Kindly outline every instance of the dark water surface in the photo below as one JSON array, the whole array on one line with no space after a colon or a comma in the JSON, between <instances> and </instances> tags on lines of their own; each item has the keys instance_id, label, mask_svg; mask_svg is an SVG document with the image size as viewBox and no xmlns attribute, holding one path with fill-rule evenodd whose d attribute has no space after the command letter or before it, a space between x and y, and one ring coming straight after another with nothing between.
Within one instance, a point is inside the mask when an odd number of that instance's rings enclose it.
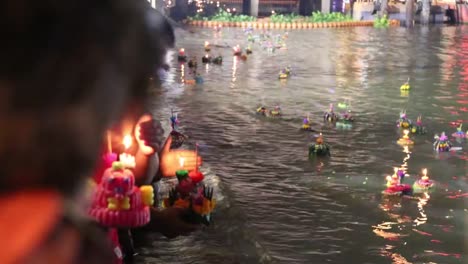
<instances>
[{"instance_id":1,"label":"dark water surface","mask_svg":"<svg viewBox=\"0 0 468 264\"><path fill-rule=\"evenodd\" d=\"M453 141L465 150L456 153L436 155L432 149L433 134L445 131L450 135L456 130L451 122L464 121L468 130L468 26L378 30L367 28L322 29L290 32L286 41L288 49L269 54L257 45L253 45L254 53L244 62L232 57L231 48L213 48L211 55L224 55L224 64L204 66L199 62L199 70L205 78L205 84L194 86L181 84L181 75L190 76L187 66L181 68L172 54L173 68L168 75L160 98L155 103L155 114L166 121L172 107L179 112L183 130L203 146L201 150L211 184L217 186L219 205L214 217L214 225L189 236L169 241L156 235L152 236L153 241L143 246L139 260L148 263L468 263L468 143ZM393 173L393 167L406 165L411 185L424 167L438 186L434 192L414 200L406 199L390 201L381 195L385 182L385 176ZM196 33L178 32L178 47L184 47L188 55L204 56L203 45L205 40L222 45L246 45L246 38L241 29L224 29L222 34L215 34L210 30L195 29ZM427 135L415 137L416 145L406 150L395 143L398 138L395 123L401 109L407 109L408 116L414 120L421 113L429 131ZM321 116L329 104L349 100L358 120L351 130L343 131L322 125ZM308 113L332 148L332 157L322 162L310 162L307 158L307 146L312 142L314 134L299 131L302 117ZM285 115L282 120L263 119L255 115L255 109L262 104L269 106L281 105ZM294 76L285 82L278 81L277 74L280 69L292 65ZM412 89L408 94L401 94L399 87L410 77Z\"/></svg>"}]
</instances>

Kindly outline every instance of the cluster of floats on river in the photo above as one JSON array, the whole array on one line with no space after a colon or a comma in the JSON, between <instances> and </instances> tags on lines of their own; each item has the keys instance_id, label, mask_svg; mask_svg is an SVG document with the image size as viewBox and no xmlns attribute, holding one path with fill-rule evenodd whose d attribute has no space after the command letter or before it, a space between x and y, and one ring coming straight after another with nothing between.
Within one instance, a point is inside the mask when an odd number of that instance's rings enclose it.
<instances>
[{"instance_id":1,"label":"cluster of floats on river","mask_svg":"<svg viewBox=\"0 0 468 264\"><path fill-rule=\"evenodd\" d=\"M261 34L254 36L252 27L244 30L249 45L243 49L239 45L233 46L216 46L220 48L232 48L234 56L245 62L253 52L252 45L257 43L260 48L269 52L275 52L276 50L287 49L286 42L288 33L275 35L265 31ZM386 188L383 192L384 195L392 196L411 195L416 193L427 192L434 186L434 182L428 177L427 169L422 169L422 176L412 185L403 182L407 175L402 168L395 168L394 174L386 178ZM414 145L412 137L428 133L428 132L422 121L422 116L418 116L415 122L407 117L406 111L402 111L396 125L401 133L401 137L397 140L397 144L407 147ZM351 129L356 120L352 112L349 102L341 102L337 104L339 110L335 111L335 106L331 103L329 108L323 115L323 122L333 124L335 127L343 129ZM182 47L178 54L178 61L182 64L187 64L194 78L181 80L187 85L203 84L204 80L200 73L197 71L198 61L197 57L189 57ZM308 155L310 159L328 158L331 157L331 146L326 142L321 132L316 138L314 143L309 146ZM446 134L443 132L434 136L433 148L435 152L455 152L463 149L460 147L454 147L452 142ZM256 114L262 118L275 119L281 119L283 115L280 105L269 107L262 105L256 109ZM204 49L206 53L201 59L202 64L211 64L222 65L223 61L223 56L211 57L212 45L206 41L204 45ZM292 68L288 65L279 71L277 78L282 81L289 79L293 74ZM303 118L300 129L304 131L310 131L315 132L309 114ZM468 139L468 131L464 132L461 123L451 136L459 140ZM400 90L404 93L408 93L411 89L410 80L408 77L408 81L401 85ZM218 33L222 28L215 28Z\"/></svg>"}]
</instances>

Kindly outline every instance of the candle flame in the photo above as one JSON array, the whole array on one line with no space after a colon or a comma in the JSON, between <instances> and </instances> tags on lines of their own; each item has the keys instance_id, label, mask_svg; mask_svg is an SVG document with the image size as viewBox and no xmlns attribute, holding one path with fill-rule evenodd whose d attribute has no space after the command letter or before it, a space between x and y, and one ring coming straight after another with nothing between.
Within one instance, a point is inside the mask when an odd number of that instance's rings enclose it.
<instances>
[{"instance_id":1,"label":"candle flame","mask_svg":"<svg viewBox=\"0 0 468 264\"><path fill-rule=\"evenodd\" d=\"M407 135L408 137L409 131L409 130L405 130L403 131L406 137Z\"/></svg>"},{"instance_id":2,"label":"candle flame","mask_svg":"<svg viewBox=\"0 0 468 264\"><path fill-rule=\"evenodd\" d=\"M396 167L394 167L394 173L396 174L398 172L398 168Z\"/></svg>"},{"instance_id":3,"label":"candle flame","mask_svg":"<svg viewBox=\"0 0 468 264\"><path fill-rule=\"evenodd\" d=\"M205 47L208 47L209 46L209 42L207 41L205 41Z\"/></svg>"},{"instance_id":4,"label":"candle flame","mask_svg":"<svg viewBox=\"0 0 468 264\"><path fill-rule=\"evenodd\" d=\"M126 149L130 148L132 144L132 139L130 135L126 135L123 140L123 145L124 143L125 149Z\"/></svg>"},{"instance_id":5,"label":"candle flame","mask_svg":"<svg viewBox=\"0 0 468 264\"><path fill-rule=\"evenodd\" d=\"M425 167L422 171L423 175L426 176L427 176L427 170Z\"/></svg>"},{"instance_id":6,"label":"candle flame","mask_svg":"<svg viewBox=\"0 0 468 264\"><path fill-rule=\"evenodd\" d=\"M386 179L387 181L391 181L392 179L392 177L391 176L387 176Z\"/></svg>"},{"instance_id":7,"label":"candle flame","mask_svg":"<svg viewBox=\"0 0 468 264\"><path fill-rule=\"evenodd\" d=\"M179 158L179 163L181 168L185 167L184 166L185 160L185 158L181 158L183 157Z\"/></svg>"},{"instance_id":8,"label":"candle flame","mask_svg":"<svg viewBox=\"0 0 468 264\"><path fill-rule=\"evenodd\" d=\"M182 48L178 51L183 52L185 52L185 50L186 49Z\"/></svg>"}]
</instances>

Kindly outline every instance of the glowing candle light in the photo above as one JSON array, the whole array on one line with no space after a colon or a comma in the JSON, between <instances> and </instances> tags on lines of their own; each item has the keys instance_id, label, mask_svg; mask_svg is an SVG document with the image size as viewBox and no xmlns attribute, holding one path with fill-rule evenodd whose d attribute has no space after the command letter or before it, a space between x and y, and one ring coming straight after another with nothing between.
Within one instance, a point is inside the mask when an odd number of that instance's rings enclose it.
<instances>
[{"instance_id":1,"label":"glowing candle light","mask_svg":"<svg viewBox=\"0 0 468 264\"><path fill-rule=\"evenodd\" d=\"M181 169L183 169L185 162L185 158L181 157L179 159L179 164Z\"/></svg>"},{"instance_id":2,"label":"glowing candle light","mask_svg":"<svg viewBox=\"0 0 468 264\"><path fill-rule=\"evenodd\" d=\"M206 40L204 45L205 51L209 52L211 50L210 43L207 41Z\"/></svg>"},{"instance_id":3,"label":"glowing candle light","mask_svg":"<svg viewBox=\"0 0 468 264\"><path fill-rule=\"evenodd\" d=\"M185 49L183 48L182 47L179 51L179 56L185 56Z\"/></svg>"},{"instance_id":4,"label":"glowing candle light","mask_svg":"<svg viewBox=\"0 0 468 264\"><path fill-rule=\"evenodd\" d=\"M427 175L427 170L425 167L422 171L423 174L422 179L424 181L428 181L429 179L429 177Z\"/></svg>"},{"instance_id":5,"label":"glowing candle light","mask_svg":"<svg viewBox=\"0 0 468 264\"><path fill-rule=\"evenodd\" d=\"M403 138L405 139L409 139L408 133L409 135L409 130L404 130L404 132L403 130L404 134Z\"/></svg>"},{"instance_id":6,"label":"glowing candle light","mask_svg":"<svg viewBox=\"0 0 468 264\"><path fill-rule=\"evenodd\" d=\"M133 169L134 167L135 169L136 165L135 157L130 154L126 153L123 153L119 155L119 159L121 163L122 163L124 167ZM125 149L126 150L127 150L131 147L132 143L132 137L129 135L125 135L127 136L124 136L123 142Z\"/></svg>"}]
</instances>

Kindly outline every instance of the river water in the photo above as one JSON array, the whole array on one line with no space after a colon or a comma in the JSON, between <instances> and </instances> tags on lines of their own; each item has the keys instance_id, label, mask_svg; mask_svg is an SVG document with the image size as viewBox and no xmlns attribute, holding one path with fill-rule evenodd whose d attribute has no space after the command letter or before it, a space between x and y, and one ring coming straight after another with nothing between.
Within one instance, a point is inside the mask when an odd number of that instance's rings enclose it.
<instances>
[{"instance_id":1,"label":"river water","mask_svg":"<svg viewBox=\"0 0 468 264\"><path fill-rule=\"evenodd\" d=\"M153 234L150 241L139 248L141 263L428 263L468 263L468 142L452 142L463 151L436 155L432 149L433 135L444 131L450 135L456 130L454 122L464 121L468 129L468 26L380 30L366 27L335 29L299 30L290 32L286 42L287 48L270 54L257 44L252 45L254 52L245 62L233 57L230 45L247 46L247 38L241 29L224 29L220 34L204 28L178 32L177 48L184 47L188 55L204 56L203 43L207 41L220 46L212 48L211 55L224 55L224 65L197 65L205 80L203 85L182 85L181 75L191 79L189 68L178 65L175 54L171 54L173 68L165 78L163 88L155 92L160 96L154 103L154 114L167 121L171 108L178 112L182 130L200 144L209 183L217 187L218 205L212 225L189 236L168 240ZM405 166L410 176L407 182L411 184L419 177L422 168L428 168L429 176L437 183L433 193L413 199L388 199L382 196L386 175L393 174L393 167ZM414 120L420 113L429 131L427 135L413 137L415 145L407 150L396 144L399 135L394 124L402 109ZM330 103L336 103L349 100L357 120L352 129L344 131L323 124L322 115ZM331 147L331 159L312 162L307 159L307 147L314 139L315 133L299 131L303 116L308 114ZM254 110L261 105L283 107L284 117L278 120L259 118ZM293 68L293 76L283 83L277 79L278 70L289 65ZM409 77L412 87L409 93L401 93L399 88Z\"/></svg>"}]
</instances>

